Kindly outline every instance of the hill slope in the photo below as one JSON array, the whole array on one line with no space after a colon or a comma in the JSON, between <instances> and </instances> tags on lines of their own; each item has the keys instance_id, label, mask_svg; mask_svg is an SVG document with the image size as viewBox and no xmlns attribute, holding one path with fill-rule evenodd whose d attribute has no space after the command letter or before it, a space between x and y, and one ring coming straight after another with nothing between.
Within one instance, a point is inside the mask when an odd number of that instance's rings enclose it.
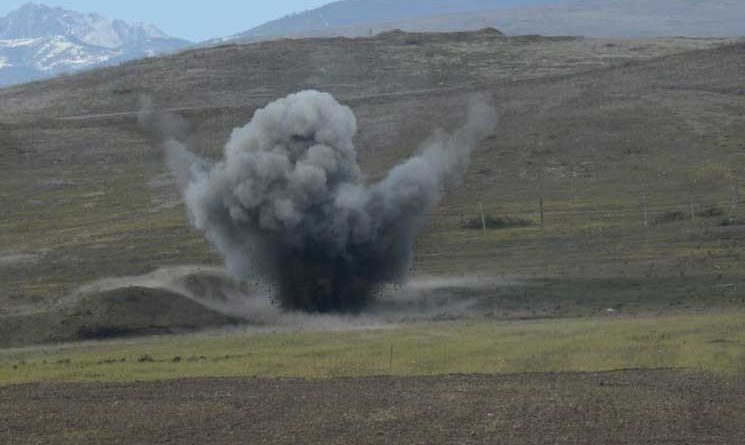
<instances>
[{"instance_id":1,"label":"hill slope","mask_svg":"<svg viewBox=\"0 0 745 445\"><path fill-rule=\"evenodd\" d=\"M79 285L102 277L136 275L173 264L217 264L221 262L200 235L188 227L175 183L164 171L162 156L137 129L136 112L141 93L151 94L162 106L179 111L191 123L196 150L217 158L232 128L245 124L258 106L301 88L328 90L353 108L359 119L358 149L363 171L373 180L411 154L436 127L451 128L460 122L465 104L474 92L484 94L496 104L501 115L498 136L483 142L462 185L451 190L416 247L415 274L504 276L524 279L525 287L508 292L493 313L522 311L523 316L580 314L617 306L630 313L661 308L700 309L713 305L741 304L736 290L745 277L738 247L745 239L745 226L738 225L745 134L743 78L745 43L690 39L610 40L529 37L509 38L487 31L479 33L429 34L390 33L373 39L336 39L285 41L201 49L47 81L0 90L0 197L0 310L10 316L50 308ZM468 220L479 216L479 203L490 216L522 218L533 224L483 232L466 228ZM538 196L544 203L544 228L539 227ZM578 295L593 304L578 309ZM642 224L642 199L647 210L647 225Z\"/></svg>"}]
</instances>

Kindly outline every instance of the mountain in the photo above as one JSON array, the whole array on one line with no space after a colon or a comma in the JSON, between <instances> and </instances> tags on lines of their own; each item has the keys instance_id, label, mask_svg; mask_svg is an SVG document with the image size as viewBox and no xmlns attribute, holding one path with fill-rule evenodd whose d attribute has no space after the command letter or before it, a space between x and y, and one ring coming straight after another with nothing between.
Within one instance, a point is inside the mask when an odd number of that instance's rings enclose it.
<instances>
[{"instance_id":1,"label":"mountain","mask_svg":"<svg viewBox=\"0 0 745 445\"><path fill-rule=\"evenodd\" d=\"M471 0L460 2L448 2L440 0L342 0L313 10L276 20L223 40L252 41L273 39L283 37L322 37L339 36L356 37L398 29L420 32L443 32L473 30L491 26L512 35L536 34L547 35L579 35L593 37L610 37L631 38L669 36L712 37L740 36L745 34L745 2L738 0L564 0L519 2L492 0Z\"/></svg>"},{"instance_id":2,"label":"mountain","mask_svg":"<svg viewBox=\"0 0 745 445\"><path fill-rule=\"evenodd\" d=\"M85 14L38 4L29 3L3 17L0 17L0 86L30 81L94 67L114 64L129 60L182 49L189 45L188 41L170 37L152 25L132 24L119 20L112 20L96 14Z\"/></svg>"},{"instance_id":3,"label":"mountain","mask_svg":"<svg viewBox=\"0 0 745 445\"><path fill-rule=\"evenodd\" d=\"M560 4L514 10L505 13L497 11L488 12L482 16L493 26L498 26L513 34L575 35L628 38L672 36L701 37L732 37L745 35L745 2L738 0L577 0L564 4Z\"/></svg>"},{"instance_id":4,"label":"mountain","mask_svg":"<svg viewBox=\"0 0 745 445\"><path fill-rule=\"evenodd\" d=\"M456 2L445 0L343 0L327 4L318 8L290 15L264 24L232 37L241 40L263 40L286 36L296 36L320 34L325 30L332 30L354 26L362 27L366 31L370 30L364 25L371 25L417 19L435 15L471 13L506 7L547 3L549 0L463 0Z\"/></svg>"}]
</instances>

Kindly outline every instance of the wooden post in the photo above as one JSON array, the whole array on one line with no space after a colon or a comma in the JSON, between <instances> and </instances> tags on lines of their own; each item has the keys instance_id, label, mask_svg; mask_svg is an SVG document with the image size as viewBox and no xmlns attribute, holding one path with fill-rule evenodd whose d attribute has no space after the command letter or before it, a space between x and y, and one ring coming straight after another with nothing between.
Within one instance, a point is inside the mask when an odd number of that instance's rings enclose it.
<instances>
[{"instance_id":1,"label":"wooden post","mask_svg":"<svg viewBox=\"0 0 745 445\"><path fill-rule=\"evenodd\" d=\"M643 195L642 196L641 206L642 214L642 219L644 227L648 227L647 208L647 199L645 194Z\"/></svg>"},{"instance_id":2,"label":"wooden post","mask_svg":"<svg viewBox=\"0 0 745 445\"><path fill-rule=\"evenodd\" d=\"M389 358L388 369L388 373L391 374L392 372L392 366L394 351L394 345L391 345L390 347Z\"/></svg>"},{"instance_id":3,"label":"wooden post","mask_svg":"<svg viewBox=\"0 0 745 445\"><path fill-rule=\"evenodd\" d=\"M481 202L479 203L480 209L481 218L482 222L483 232L486 233L487 229L486 221L483 206L483 205Z\"/></svg>"},{"instance_id":4,"label":"wooden post","mask_svg":"<svg viewBox=\"0 0 745 445\"><path fill-rule=\"evenodd\" d=\"M540 220L540 225L541 229L544 229L544 221L545 223L544 216L544 201L542 196L540 196L539 199Z\"/></svg>"},{"instance_id":5,"label":"wooden post","mask_svg":"<svg viewBox=\"0 0 745 445\"><path fill-rule=\"evenodd\" d=\"M695 223L695 208L693 202L691 202L690 205L690 210L691 222L694 223Z\"/></svg>"},{"instance_id":6,"label":"wooden post","mask_svg":"<svg viewBox=\"0 0 745 445\"><path fill-rule=\"evenodd\" d=\"M731 201L731 205L728 217L731 223L735 223L737 219L736 213L738 204L740 199L739 187L736 183L733 187Z\"/></svg>"}]
</instances>

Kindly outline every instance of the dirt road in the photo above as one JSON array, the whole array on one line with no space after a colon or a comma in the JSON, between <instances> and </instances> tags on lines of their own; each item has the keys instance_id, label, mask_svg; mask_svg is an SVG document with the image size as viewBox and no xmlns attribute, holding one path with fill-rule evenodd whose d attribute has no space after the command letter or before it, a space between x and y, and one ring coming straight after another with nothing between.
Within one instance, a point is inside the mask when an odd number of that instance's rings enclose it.
<instances>
[{"instance_id":1,"label":"dirt road","mask_svg":"<svg viewBox=\"0 0 745 445\"><path fill-rule=\"evenodd\" d=\"M454 444L734 444L745 443L745 381L671 371L626 371L594 374L538 374L499 376L455 376L424 378L382 377L317 381L244 379L208 379L126 384L42 384L0 388L0 444L318 444Z\"/></svg>"}]
</instances>

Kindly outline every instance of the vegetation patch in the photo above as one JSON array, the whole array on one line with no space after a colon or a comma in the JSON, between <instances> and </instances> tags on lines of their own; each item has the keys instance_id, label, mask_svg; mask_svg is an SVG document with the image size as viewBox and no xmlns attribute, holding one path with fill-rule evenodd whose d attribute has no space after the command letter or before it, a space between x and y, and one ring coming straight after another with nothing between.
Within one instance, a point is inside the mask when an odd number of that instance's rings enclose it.
<instances>
[{"instance_id":1,"label":"vegetation patch","mask_svg":"<svg viewBox=\"0 0 745 445\"><path fill-rule=\"evenodd\" d=\"M78 331L78 337L83 340L125 337L133 335L132 330L127 328L114 326L97 326L93 327L81 327Z\"/></svg>"},{"instance_id":2,"label":"vegetation patch","mask_svg":"<svg viewBox=\"0 0 745 445\"><path fill-rule=\"evenodd\" d=\"M728 218L726 218L721 221L720 225L724 227L731 226L738 226L745 225L745 221L732 217Z\"/></svg>"},{"instance_id":3,"label":"vegetation patch","mask_svg":"<svg viewBox=\"0 0 745 445\"><path fill-rule=\"evenodd\" d=\"M725 214L722 208L715 206L708 206L702 210L695 213L697 216L705 218L719 217Z\"/></svg>"},{"instance_id":4,"label":"vegetation patch","mask_svg":"<svg viewBox=\"0 0 745 445\"><path fill-rule=\"evenodd\" d=\"M323 332L291 332L267 334L237 332L218 335L191 335L49 347L0 351L0 385L28 382L67 381L133 381L207 377L285 377L316 378L386 375L492 374L538 372L603 371L623 369L683 368L729 375L745 375L745 311L725 313L633 318L616 314L587 319L504 322L439 322L398 329L347 330Z\"/></svg>"},{"instance_id":5,"label":"vegetation patch","mask_svg":"<svg viewBox=\"0 0 745 445\"><path fill-rule=\"evenodd\" d=\"M504 229L524 227L532 226L534 223L530 220L509 216L497 216L487 215L482 219L480 216L464 220L462 224L463 229L477 230L490 229Z\"/></svg>"},{"instance_id":6,"label":"vegetation patch","mask_svg":"<svg viewBox=\"0 0 745 445\"><path fill-rule=\"evenodd\" d=\"M683 211L668 211L656 216L654 220L655 225L671 223L682 221L690 219L690 215L686 215Z\"/></svg>"}]
</instances>

